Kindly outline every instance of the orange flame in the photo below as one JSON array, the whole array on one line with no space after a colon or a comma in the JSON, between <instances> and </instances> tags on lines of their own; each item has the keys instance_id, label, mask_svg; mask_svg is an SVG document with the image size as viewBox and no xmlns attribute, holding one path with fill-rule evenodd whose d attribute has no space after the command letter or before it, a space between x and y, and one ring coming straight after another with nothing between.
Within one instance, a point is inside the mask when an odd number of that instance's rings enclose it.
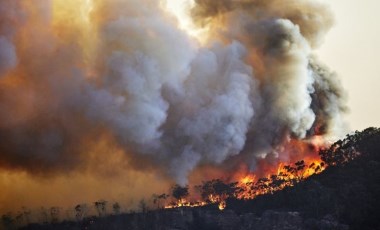
<instances>
[{"instance_id":1,"label":"orange flame","mask_svg":"<svg viewBox=\"0 0 380 230\"><path fill-rule=\"evenodd\" d=\"M313 175L321 173L326 167L317 154L321 147L326 146L326 144L322 136L316 136L307 142L294 140L290 141L288 148L298 150L296 156L302 155L303 160L297 161L293 159L289 164L282 163L278 163L275 170L267 164L263 164L262 168L267 172L267 176L259 178L257 174L250 172L238 172L233 178L238 179L234 186L235 191L232 196L212 194L208 196L208 202L202 200L191 203L184 200L180 200L171 204L164 208L193 207L204 206L210 204L218 204L219 210L224 210L226 207L226 200L229 198L233 198L243 200L248 200L253 199L260 195L271 194L284 188L293 186L297 183Z\"/></svg>"},{"instance_id":2,"label":"orange flame","mask_svg":"<svg viewBox=\"0 0 380 230\"><path fill-rule=\"evenodd\" d=\"M221 210L221 211L225 209L226 207L226 202L225 201L221 201L218 206L219 210Z\"/></svg>"}]
</instances>

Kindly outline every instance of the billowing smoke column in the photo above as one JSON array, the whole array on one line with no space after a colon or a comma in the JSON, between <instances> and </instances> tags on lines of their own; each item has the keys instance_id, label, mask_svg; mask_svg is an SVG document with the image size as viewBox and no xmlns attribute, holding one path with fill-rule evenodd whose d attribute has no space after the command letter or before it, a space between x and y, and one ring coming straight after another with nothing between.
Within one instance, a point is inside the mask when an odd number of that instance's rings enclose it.
<instances>
[{"instance_id":1,"label":"billowing smoke column","mask_svg":"<svg viewBox=\"0 0 380 230\"><path fill-rule=\"evenodd\" d=\"M207 28L201 42L178 26L178 20L165 9L165 2L154 0L92 0L84 1L66 0L38 1L4 0L0 2L0 167L24 170L38 174L72 171L80 165L86 165L89 146L104 138L110 146L119 146L131 160L130 166L144 170L156 169L182 183L186 183L188 174L199 166L216 165L235 167L244 161L254 171L256 160L272 153L291 139L307 139L315 135L324 135L336 130L344 109L344 95L335 76L316 60L312 53L332 24L332 18L328 9L316 1L278 0L196 0L189 11L195 26Z\"/></svg>"}]
</instances>

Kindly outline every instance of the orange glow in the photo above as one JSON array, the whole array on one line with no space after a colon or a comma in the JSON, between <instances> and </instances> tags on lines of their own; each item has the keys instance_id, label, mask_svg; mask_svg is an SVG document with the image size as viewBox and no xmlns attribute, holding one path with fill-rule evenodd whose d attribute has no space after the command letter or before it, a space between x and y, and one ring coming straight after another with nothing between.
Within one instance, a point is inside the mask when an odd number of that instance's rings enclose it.
<instances>
[{"instance_id":1,"label":"orange glow","mask_svg":"<svg viewBox=\"0 0 380 230\"><path fill-rule=\"evenodd\" d=\"M247 175L241 179L240 182L240 183L245 184L251 183L255 181L256 177L255 175Z\"/></svg>"},{"instance_id":2,"label":"orange glow","mask_svg":"<svg viewBox=\"0 0 380 230\"><path fill-rule=\"evenodd\" d=\"M25 205L36 207L40 205L63 206L69 203L90 202L102 197L117 200L124 193L123 204L149 196L148 184L151 189L164 189L169 186L177 169L185 168L186 173L194 175L194 180L208 180L212 178L221 178L233 192L226 194L212 194L202 198L194 197L165 203L165 208L196 207L212 204L224 210L229 198L248 200L263 194L273 193L326 169L318 157L318 150L325 145L324 137L318 135L307 140L280 140L274 152L282 152L273 158L254 158L256 153L252 153L252 165L242 162L246 154L240 151L246 141L252 138L249 135L251 117L245 105L252 104L252 109L255 109L255 102L239 106L245 113L237 116L240 125L234 129L248 139L239 138L237 144L220 143L225 140L225 136L219 141L219 135L216 142L208 141L206 137L203 144L209 142L216 146L226 144L228 150L222 160L213 159L218 154L219 148L206 148L202 143L200 146L213 154L200 154L208 159L190 168L194 171L187 172L188 167L180 167L174 146L188 144L186 132L181 133L185 126L182 125L182 114L185 121L204 124L203 114L198 121L198 111L204 111L208 106L222 116L211 120L221 122L223 128L228 123L235 125L235 115L227 113L234 100L226 100L228 106L219 107L219 102L224 104L230 90L237 102L247 93L247 103L256 98L256 84L258 88L266 86L265 81L266 73L272 69L266 63L259 48L252 44L251 37L245 34L223 36L230 25L223 22L226 16L217 16L203 26L192 18L190 12L195 0L113 1L111 3L103 0L55 0L46 2L21 1L18 4L23 16L18 19L16 13L3 23L0 15L0 26L5 25L5 30L11 30L9 37L17 57L17 64L0 77L0 111L4 111L6 119L0 125L5 136L15 136L14 152L32 149L31 153L39 150L28 146L41 145L46 155L39 154L24 157L24 152L18 162L13 150L1 160L0 187L4 187L6 191L0 194L0 211ZM147 132L153 135L141 135L128 133L131 130L140 133L140 129L119 126L127 124L140 125L133 120L141 115L153 114L142 119L141 124L147 125ZM210 69L210 80L207 75L203 76L203 67L196 62L200 57L215 64L215 71ZM235 92L234 78L245 79L241 84L248 87L240 94L240 90ZM144 86L143 94L132 94L132 83ZM214 129L220 126L205 127L205 137L214 135ZM202 96L187 99L185 96L198 93L197 85L202 86L199 92ZM293 165L302 158L304 166L300 170ZM177 90L184 90L184 99L177 100ZM139 150L152 147L152 154L142 154ZM230 61L233 68L239 68L239 74L235 76L235 69L225 68ZM45 173L45 168L55 163L58 166ZM184 111L173 109L183 102ZM173 89L173 100L165 91ZM232 58L219 59L233 52ZM160 2L160 12L156 12L156 3ZM68 156L67 161L59 161L60 157ZM31 195L28 197L24 195L25 187ZM34 175L52 176L46 179ZM195 133L194 139L204 137ZM137 104L143 103L133 114ZM34 136L42 141L34 143ZM219 86L219 73L223 77ZM134 208L139 205L133 203L129 207ZM210 64L200 59L206 67ZM235 161L228 162L230 155ZM4 145L6 151L12 148ZM166 158L177 164L170 164ZM58 195L50 191L60 191Z\"/></svg>"},{"instance_id":3,"label":"orange glow","mask_svg":"<svg viewBox=\"0 0 380 230\"><path fill-rule=\"evenodd\" d=\"M207 205L207 203L203 201L194 202L190 202L185 199L182 199L178 201L165 206L164 207L165 209L169 209L183 207L199 207Z\"/></svg>"},{"instance_id":4,"label":"orange glow","mask_svg":"<svg viewBox=\"0 0 380 230\"><path fill-rule=\"evenodd\" d=\"M199 42L204 43L206 39L206 35L209 28L205 27L201 28L195 25L193 21L189 12L189 11L193 6L194 8L194 0L166 0L162 2L162 3L164 10L166 10L175 17L178 22L178 27L189 35L197 39Z\"/></svg>"},{"instance_id":5,"label":"orange glow","mask_svg":"<svg viewBox=\"0 0 380 230\"><path fill-rule=\"evenodd\" d=\"M224 210L227 205L226 200L229 198L233 198L243 200L250 200L265 194L272 194L287 187L291 187L300 182L313 175L321 173L326 168L318 154L319 149L326 146L326 144L322 136L316 136L307 141L293 140L289 141L286 147L286 151L293 150L296 157L301 157L296 160L291 157L288 163L280 162L275 165L267 164L261 164L259 171L265 177L260 177L256 174L252 172L242 172L240 171L230 177L233 180L237 181L234 185L234 192L233 196L212 194L207 197L207 201L200 200L192 203L185 200L178 201L166 206L165 208L192 207L204 206L210 204L218 204L219 210ZM243 170L248 167L242 166Z\"/></svg>"},{"instance_id":6,"label":"orange glow","mask_svg":"<svg viewBox=\"0 0 380 230\"><path fill-rule=\"evenodd\" d=\"M226 207L226 202L225 201L221 201L218 206L219 210L221 210L221 211L225 209Z\"/></svg>"}]
</instances>

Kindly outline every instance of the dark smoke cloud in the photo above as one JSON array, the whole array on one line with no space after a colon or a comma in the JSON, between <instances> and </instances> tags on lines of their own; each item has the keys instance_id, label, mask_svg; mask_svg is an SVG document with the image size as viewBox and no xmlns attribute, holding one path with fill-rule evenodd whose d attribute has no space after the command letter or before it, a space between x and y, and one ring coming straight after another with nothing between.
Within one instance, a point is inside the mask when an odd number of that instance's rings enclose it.
<instances>
[{"instance_id":1,"label":"dark smoke cloud","mask_svg":"<svg viewBox=\"0 0 380 230\"><path fill-rule=\"evenodd\" d=\"M226 21L235 21L236 19L243 20L243 24L252 23L264 20L287 19L299 27L303 37L307 39L310 45L314 47L321 43L323 37L333 24L334 19L330 10L327 6L315 0L300 1L296 0L222 0L218 1L208 0L195 0L196 5L192 10L192 15L195 21L203 26L214 23L215 20L226 19ZM233 31L237 29L230 26L229 31Z\"/></svg>"},{"instance_id":2,"label":"dark smoke cloud","mask_svg":"<svg viewBox=\"0 0 380 230\"><path fill-rule=\"evenodd\" d=\"M0 5L0 12L19 12L14 14L0 14L0 163L1 167L22 169L37 173L71 171L79 165L86 165L88 155L85 150L99 139L105 138L110 146L123 149L132 161L128 166L147 170L155 168L170 176L180 183L186 183L188 174L200 165L218 165L242 154L254 167L257 156L271 152L289 138L303 139L315 134L325 134L330 131L345 109L343 95L335 77L311 58L312 52L332 23L332 17L325 7L313 1L226 1L197 1L192 11L194 21L209 28L210 37L202 45L179 29L172 17L165 12L157 1L114 0L110 1L94 0L88 18L54 21L52 4L49 0L31 4L8 0Z\"/></svg>"},{"instance_id":3,"label":"dark smoke cloud","mask_svg":"<svg viewBox=\"0 0 380 230\"><path fill-rule=\"evenodd\" d=\"M327 67L322 64L321 65L315 57L310 59L309 68L312 72L315 80L313 84L314 92L311 94L312 98L312 102L311 107L316 116L314 123L309 135L319 135L329 133L337 133L344 125L344 119L341 117L343 113L348 111L346 104L347 97L346 93L342 88L342 84L334 72L331 72Z\"/></svg>"}]
</instances>

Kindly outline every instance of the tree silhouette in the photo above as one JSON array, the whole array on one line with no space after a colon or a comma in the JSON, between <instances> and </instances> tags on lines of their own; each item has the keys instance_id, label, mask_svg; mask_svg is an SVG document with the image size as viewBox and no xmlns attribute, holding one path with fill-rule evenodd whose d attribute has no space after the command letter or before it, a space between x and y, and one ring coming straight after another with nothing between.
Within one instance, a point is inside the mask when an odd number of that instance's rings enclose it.
<instances>
[{"instance_id":1,"label":"tree silhouette","mask_svg":"<svg viewBox=\"0 0 380 230\"><path fill-rule=\"evenodd\" d=\"M76 205L74 209L75 209L75 217L77 221L81 221L86 215L87 211L88 211L87 204L79 204L77 205Z\"/></svg>"},{"instance_id":2,"label":"tree silhouette","mask_svg":"<svg viewBox=\"0 0 380 230\"><path fill-rule=\"evenodd\" d=\"M6 228L4 229L13 229L14 227L14 220L12 216L12 214L13 213L9 212L6 214L2 215L1 219L4 227Z\"/></svg>"},{"instance_id":3,"label":"tree silhouette","mask_svg":"<svg viewBox=\"0 0 380 230\"><path fill-rule=\"evenodd\" d=\"M171 192L172 197L174 197L177 201L181 201L188 197L189 195L189 188L190 187L186 186L183 187L177 184L172 187Z\"/></svg>"},{"instance_id":4,"label":"tree silhouette","mask_svg":"<svg viewBox=\"0 0 380 230\"><path fill-rule=\"evenodd\" d=\"M107 201L103 200L99 200L95 202L94 203L94 204L98 213L99 217L105 216L106 214L106 207Z\"/></svg>"},{"instance_id":5,"label":"tree silhouette","mask_svg":"<svg viewBox=\"0 0 380 230\"><path fill-rule=\"evenodd\" d=\"M31 210L24 206L23 205L22 209L24 220L26 223L26 224L30 224L30 222Z\"/></svg>"},{"instance_id":6,"label":"tree silhouette","mask_svg":"<svg viewBox=\"0 0 380 230\"><path fill-rule=\"evenodd\" d=\"M24 216L23 212L19 211L19 213L18 211L15 217L15 222L16 222L18 226L22 226L24 222Z\"/></svg>"},{"instance_id":7,"label":"tree silhouette","mask_svg":"<svg viewBox=\"0 0 380 230\"><path fill-rule=\"evenodd\" d=\"M115 216L116 215L120 214L120 208L121 208L118 202L115 202L112 206Z\"/></svg>"},{"instance_id":8,"label":"tree silhouette","mask_svg":"<svg viewBox=\"0 0 380 230\"><path fill-rule=\"evenodd\" d=\"M154 194L152 195L153 203L153 204L157 205L157 209L163 208L161 207L164 205L162 205L170 195L169 195L165 193L159 195L158 194Z\"/></svg>"},{"instance_id":9,"label":"tree silhouette","mask_svg":"<svg viewBox=\"0 0 380 230\"><path fill-rule=\"evenodd\" d=\"M203 182L203 184L195 187L200 193L203 200L209 202L219 202L233 196L237 189L236 185L238 184L236 183L225 183L220 179L214 179L209 181Z\"/></svg>"},{"instance_id":10,"label":"tree silhouette","mask_svg":"<svg viewBox=\"0 0 380 230\"><path fill-rule=\"evenodd\" d=\"M148 209L147 210L147 205L144 199L141 199L139 203L139 209L140 209L142 213L146 213Z\"/></svg>"},{"instance_id":11,"label":"tree silhouette","mask_svg":"<svg viewBox=\"0 0 380 230\"><path fill-rule=\"evenodd\" d=\"M41 207L40 212L42 221L40 221L44 224L47 224L48 222L48 211L45 209L47 208Z\"/></svg>"},{"instance_id":12,"label":"tree silhouette","mask_svg":"<svg viewBox=\"0 0 380 230\"><path fill-rule=\"evenodd\" d=\"M59 222L60 208L58 207L51 207L50 210L51 222L53 223L57 223Z\"/></svg>"},{"instance_id":13,"label":"tree silhouette","mask_svg":"<svg viewBox=\"0 0 380 230\"><path fill-rule=\"evenodd\" d=\"M331 145L330 148L322 150L319 153L323 161L329 166L344 165L357 157L364 155L362 154L367 155L372 152L376 152L380 148L378 144L380 140L380 129L371 127L360 132L356 131L352 134L347 135L343 140L339 140Z\"/></svg>"}]
</instances>

